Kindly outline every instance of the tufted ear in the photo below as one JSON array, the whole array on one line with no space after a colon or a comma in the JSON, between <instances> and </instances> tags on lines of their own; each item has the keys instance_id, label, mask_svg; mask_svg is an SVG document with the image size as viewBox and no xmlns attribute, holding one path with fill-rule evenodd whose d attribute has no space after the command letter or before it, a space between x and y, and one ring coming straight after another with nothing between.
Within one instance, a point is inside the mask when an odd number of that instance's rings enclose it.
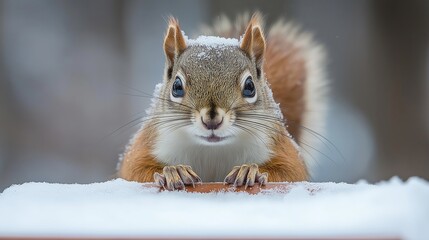
<instances>
[{"instance_id":1,"label":"tufted ear","mask_svg":"<svg viewBox=\"0 0 429 240\"><path fill-rule=\"evenodd\" d=\"M164 41L164 49L168 66L168 70L172 68L177 57L185 50L187 46L186 45L185 39L180 29L180 27L178 21L174 18L170 17L166 35Z\"/></svg>"},{"instance_id":2,"label":"tufted ear","mask_svg":"<svg viewBox=\"0 0 429 240\"><path fill-rule=\"evenodd\" d=\"M255 61L256 66L259 72L262 65L263 57L265 50L266 45L264 35L262 29L262 18L259 13L255 13L249 22L244 35L241 40L240 48L247 53L250 58Z\"/></svg>"}]
</instances>

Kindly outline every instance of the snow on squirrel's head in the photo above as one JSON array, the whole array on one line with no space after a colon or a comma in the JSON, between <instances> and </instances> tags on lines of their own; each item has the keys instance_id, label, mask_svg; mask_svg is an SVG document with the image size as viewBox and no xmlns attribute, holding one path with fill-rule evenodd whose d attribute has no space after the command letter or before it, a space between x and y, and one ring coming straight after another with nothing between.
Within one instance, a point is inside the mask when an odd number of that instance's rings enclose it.
<instances>
[{"instance_id":1,"label":"snow on squirrel's head","mask_svg":"<svg viewBox=\"0 0 429 240\"><path fill-rule=\"evenodd\" d=\"M221 144L233 141L240 135L256 136L261 135L249 125L249 121L261 121L255 114L272 113L275 104L263 73L262 65L265 49L265 41L261 25L261 18L259 14L254 14L240 40L209 36L201 36L196 39L188 39L181 30L176 19L170 18L164 42L164 49L166 57L166 63L164 81L159 94L159 101L156 107L156 112L161 115L174 113L176 118L170 117L169 121L176 121L176 128L186 128L188 133L200 144Z\"/></svg>"}]
</instances>

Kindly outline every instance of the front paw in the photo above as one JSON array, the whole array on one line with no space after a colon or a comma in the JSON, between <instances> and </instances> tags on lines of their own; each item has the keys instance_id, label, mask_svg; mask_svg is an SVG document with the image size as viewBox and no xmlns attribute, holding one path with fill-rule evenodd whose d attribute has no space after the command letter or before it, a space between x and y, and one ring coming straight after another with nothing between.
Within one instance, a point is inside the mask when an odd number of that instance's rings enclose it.
<instances>
[{"instance_id":1,"label":"front paw","mask_svg":"<svg viewBox=\"0 0 429 240\"><path fill-rule=\"evenodd\" d=\"M191 185L195 188L195 183L201 183L202 181L200 177L194 172L190 166L184 165L179 165L175 166L164 166L162 174L158 173L154 173L154 180L157 185L167 190L174 190L185 189L185 185Z\"/></svg>"},{"instance_id":2,"label":"front paw","mask_svg":"<svg viewBox=\"0 0 429 240\"><path fill-rule=\"evenodd\" d=\"M236 187L245 185L245 190L249 185L250 187L254 186L255 182L257 182L261 185L265 185L268 180L268 173L261 173L260 174L259 169L257 164L254 164L248 165L245 164L241 166L235 166L231 172L225 177L224 182L226 184L232 184Z\"/></svg>"}]
</instances>

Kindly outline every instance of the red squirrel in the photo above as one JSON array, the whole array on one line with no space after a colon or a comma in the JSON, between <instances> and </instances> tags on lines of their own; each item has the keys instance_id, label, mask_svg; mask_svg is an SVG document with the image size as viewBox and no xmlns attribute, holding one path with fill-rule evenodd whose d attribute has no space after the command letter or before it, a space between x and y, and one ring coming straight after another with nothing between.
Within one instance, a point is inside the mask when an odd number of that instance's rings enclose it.
<instances>
[{"instance_id":1,"label":"red squirrel","mask_svg":"<svg viewBox=\"0 0 429 240\"><path fill-rule=\"evenodd\" d=\"M257 13L250 18L242 17L238 18L235 25L225 18L216 23L213 28L206 28L205 32L218 37L202 36L193 40L187 38L181 30L178 21L171 17L169 21L164 41L166 61L164 78L162 84L158 85L154 95L154 102L141 128L132 139L123 156L118 173L119 177L132 181L143 182L154 182L168 190L183 189L187 186L192 186L203 181L220 182L247 187L256 184L263 185L269 181L308 181L309 173L296 141L302 138L301 124L317 121L320 125L323 121L322 112L311 115L308 110L315 105L324 102L317 96L318 88L324 85L323 66L323 48L312 41L310 35L299 32L297 28L281 21L274 25L265 38L261 15Z\"/></svg>"}]
</instances>

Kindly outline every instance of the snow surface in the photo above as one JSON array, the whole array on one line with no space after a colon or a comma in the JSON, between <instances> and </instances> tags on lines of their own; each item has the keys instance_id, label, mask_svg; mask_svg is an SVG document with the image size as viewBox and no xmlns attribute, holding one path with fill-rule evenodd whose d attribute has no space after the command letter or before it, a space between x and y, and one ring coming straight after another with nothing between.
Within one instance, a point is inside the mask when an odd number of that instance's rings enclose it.
<instances>
[{"instance_id":1,"label":"snow surface","mask_svg":"<svg viewBox=\"0 0 429 240\"><path fill-rule=\"evenodd\" d=\"M398 178L372 185L362 181L356 184L334 183L295 183L288 193L271 191L256 195L230 192L212 193L159 192L154 188L144 188L141 184L118 179L106 182L83 185L75 184L28 183L12 186L0 194L0 236L94 236L98 237L107 236L137 237L150 236L180 236L184 237L221 236L233 237L238 236L267 237L292 236L315 237L356 236L363 237L367 236L402 237L406 239L429 239L429 183L419 178L414 177L404 182Z\"/></svg>"},{"instance_id":2,"label":"snow surface","mask_svg":"<svg viewBox=\"0 0 429 240\"><path fill-rule=\"evenodd\" d=\"M234 38L226 38L215 36L206 36L202 35L198 37L195 39L190 39L182 30L182 35L183 35L187 45L190 46L202 46L213 47L234 46L238 46L240 45L240 41L238 39Z\"/></svg>"},{"instance_id":3,"label":"snow surface","mask_svg":"<svg viewBox=\"0 0 429 240\"><path fill-rule=\"evenodd\" d=\"M239 40L234 38L225 38L213 36L200 36L196 39L187 39L187 44L191 46L197 45L212 46L212 47L219 46L239 46Z\"/></svg>"}]
</instances>

